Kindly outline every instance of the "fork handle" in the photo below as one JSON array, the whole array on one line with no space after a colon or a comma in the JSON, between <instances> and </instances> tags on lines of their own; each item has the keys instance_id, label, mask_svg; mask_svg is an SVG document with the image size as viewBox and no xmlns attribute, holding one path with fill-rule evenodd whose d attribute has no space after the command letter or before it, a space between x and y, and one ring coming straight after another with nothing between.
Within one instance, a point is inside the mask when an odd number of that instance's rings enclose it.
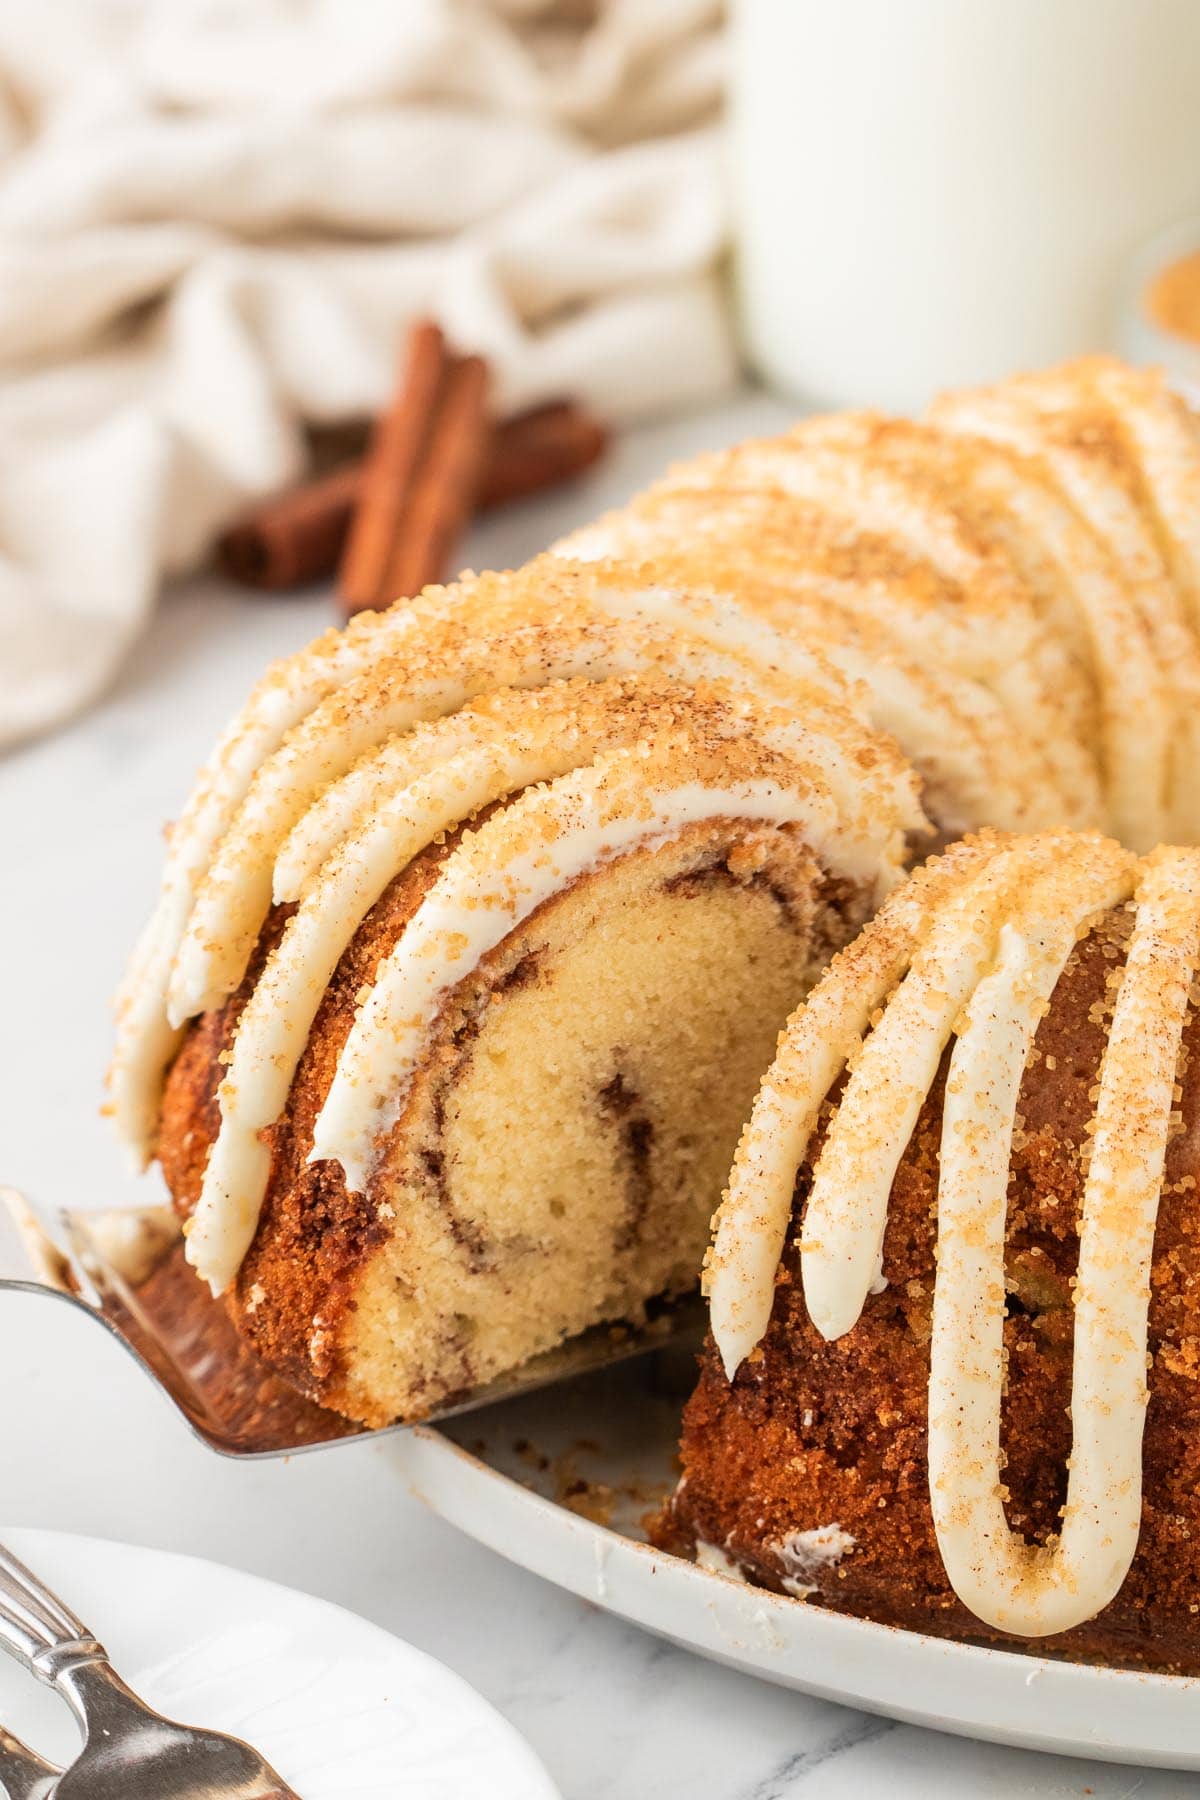
<instances>
[{"instance_id":1,"label":"fork handle","mask_svg":"<svg viewBox=\"0 0 1200 1800\"><path fill-rule=\"evenodd\" d=\"M91 1664L107 1663L107 1653L83 1624L22 1562L0 1543L0 1647L12 1654L24 1667L47 1685L55 1686L75 1670Z\"/></svg>"},{"instance_id":2,"label":"fork handle","mask_svg":"<svg viewBox=\"0 0 1200 1800\"><path fill-rule=\"evenodd\" d=\"M126 1727L131 1714L143 1715L146 1709L111 1666L105 1649L75 1614L5 1546L0 1543L0 1650L7 1651L39 1680L58 1691L72 1709L86 1743L95 1738L104 1738Z\"/></svg>"}]
</instances>

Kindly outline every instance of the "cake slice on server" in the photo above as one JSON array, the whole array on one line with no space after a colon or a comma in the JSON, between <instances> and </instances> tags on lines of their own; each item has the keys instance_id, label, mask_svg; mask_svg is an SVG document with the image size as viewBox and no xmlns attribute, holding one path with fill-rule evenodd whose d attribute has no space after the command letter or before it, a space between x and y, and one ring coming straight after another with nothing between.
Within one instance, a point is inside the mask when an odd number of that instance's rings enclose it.
<instances>
[{"instance_id":1,"label":"cake slice on server","mask_svg":"<svg viewBox=\"0 0 1200 1800\"><path fill-rule=\"evenodd\" d=\"M426 596L387 653L314 701L230 798L224 831L194 867L190 905L129 980L114 1084L132 1140L144 1120L186 1224L188 1257L265 1360L309 1394L368 1424L418 1417L598 1320L636 1317L649 1299L692 1287L733 1146L788 1009L894 883L924 824L914 777L896 748L862 721L856 691L819 657L716 598L555 564ZM229 744L254 733L263 702L257 697ZM287 692L300 685L288 665L274 679ZM220 784L223 751L201 791Z\"/></svg>"}]
</instances>

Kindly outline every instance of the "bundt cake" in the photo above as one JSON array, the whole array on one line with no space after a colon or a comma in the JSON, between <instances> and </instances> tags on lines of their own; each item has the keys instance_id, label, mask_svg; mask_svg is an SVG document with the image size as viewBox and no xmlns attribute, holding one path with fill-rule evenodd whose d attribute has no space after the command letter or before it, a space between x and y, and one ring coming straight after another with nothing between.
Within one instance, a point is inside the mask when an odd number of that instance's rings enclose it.
<instances>
[{"instance_id":1,"label":"bundt cake","mask_svg":"<svg viewBox=\"0 0 1200 1800\"><path fill-rule=\"evenodd\" d=\"M740 1145L707 1266L712 1332L683 1428L683 1478L657 1529L658 1539L778 1589L887 1622L958 1637L1042 1641L1049 1650L1189 1672L1200 1670L1197 1391L1200 1368L1200 1014L1200 850L1160 849L1141 860L1099 835L982 835L925 864L834 961L786 1029Z\"/></svg>"},{"instance_id":2,"label":"bundt cake","mask_svg":"<svg viewBox=\"0 0 1200 1800\"><path fill-rule=\"evenodd\" d=\"M121 992L108 1106L139 1163L157 1157L185 1223L188 1258L265 1361L310 1396L368 1424L415 1418L594 1322L626 1318L695 1282L734 1150L785 1021L803 996L743 1142L711 1267L714 1337L687 1421L685 1484L661 1530L708 1560L904 1622L1021 1633L1038 1605L1062 1632L1064 1592L1095 1596L1094 1531L1056 1553L1002 1541L973 1459L997 1396L990 1363L973 1383L982 1407L956 1431L940 1398L932 1442L946 1504L926 1498L924 1387L932 1332L935 1387L972 1367L964 1290L995 1340L995 1218L1003 1101L984 1079L994 1064L1011 1088L1036 989L1048 1002L1022 1098L1010 1223L1009 1374L1031 1397L1005 1435L1013 1530L1046 1537L1062 1499L1062 1371L1070 1362L1075 1214L1092 1230L1082 1171L1106 1136L1071 1109L1096 1085L1110 990L1142 961L1142 917L1182 932L1171 897L1192 878L1186 852L1135 862L1161 839L1200 837L1195 755L1200 681L1200 434L1159 377L1092 359L938 404L921 424L850 414L693 462L517 573L464 577L334 631L270 671L222 739L171 834L162 891ZM931 1140L944 1089L958 1153L948 1211L986 1191L992 1250L934 1305ZM789 1207L842 1080L838 1123L811 1179L830 1257L816 1326L804 1311ZM1158 1263L1150 1342L1182 1409L1189 1343L1183 1249ZM1146 1085L1170 1032L1124 982L1119 1095L1152 1134L1161 1084L1126 1093L1140 1030ZM1131 1414L1129 1356L1103 1363L1092 1324L1078 1335L1099 1397L1079 1430ZM1182 1525L1150 1473L1141 1551L1114 1607L1138 1608L1140 1561ZM1170 1485L1189 1464L1154 1438L1183 1428L1155 1386L1146 1465ZM1163 1223L1187 1238L1184 1139L1172 1130ZM1130 1486L1103 1565L1107 1583L1129 1546ZM991 1001L1010 1010L1001 1040L963 1026ZM971 1047L947 1085L938 1063L958 1030ZM1013 1591L976 1552L988 1531ZM910 1556L912 1591L895 1581L896 1544Z\"/></svg>"}]
</instances>

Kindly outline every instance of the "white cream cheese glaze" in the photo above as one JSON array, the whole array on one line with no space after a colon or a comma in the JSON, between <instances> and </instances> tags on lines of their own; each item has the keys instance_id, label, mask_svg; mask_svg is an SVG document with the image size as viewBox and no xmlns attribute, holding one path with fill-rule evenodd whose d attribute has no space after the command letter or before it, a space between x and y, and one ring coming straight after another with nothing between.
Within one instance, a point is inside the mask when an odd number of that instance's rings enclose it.
<instances>
[{"instance_id":1,"label":"white cream cheese glaze","mask_svg":"<svg viewBox=\"0 0 1200 1800\"><path fill-rule=\"evenodd\" d=\"M1200 754L1200 653L1183 598L1171 579L1145 505L1147 484L1123 415L1105 400L1094 372L1081 376L1068 370L1016 380L995 388L941 397L931 410L931 420L940 428L986 438L1021 454L1041 459L1066 498L1110 553L1128 602L1149 638L1158 667L1166 675L1162 695L1168 717L1163 745L1167 763L1165 784L1146 790L1152 808L1165 799L1165 820L1159 815L1160 834L1194 840L1200 827L1200 790L1194 776ZM1148 727L1153 735L1161 728L1153 718Z\"/></svg>"},{"instance_id":2,"label":"white cream cheese glaze","mask_svg":"<svg viewBox=\"0 0 1200 1800\"><path fill-rule=\"evenodd\" d=\"M739 1145L728 1191L718 1213L705 1279L714 1336L729 1379L766 1332L774 1297L774 1281L791 1214L794 1179L816 1124L822 1101L910 960L937 890L958 871L977 865L983 853L968 846L958 846L928 870L918 872L893 895L884 910L839 956L786 1026Z\"/></svg>"},{"instance_id":3,"label":"white cream cheese glaze","mask_svg":"<svg viewBox=\"0 0 1200 1800\"><path fill-rule=\"evenodd\" d=\"M167 993L176 953L190 917L197 890L228 827L260 768L293 729L329 694L368 667L377 645L398 642L412 621L407 609L396 609L385 617L365 614L343 632L328 632L295 656L274 666L256 687L246 705L223 734L200 775L182 815L171 830L159 898L118 995L116 1043L109 1079L109 1106L118 1132L139 1167L148 1162L156 1135L163 1076L180 1041L180 1031L167 1017Z\"/></svg>"},{"instance_id":4,"label":"white cream cheese glaze","mask_svg":"<svg viewBox=\"0 0 1200 1800\"><path fill-rule=\"evenodd\" d=\"M1026 592L1000 559L971 539L951 506L933 507L892 473L863 455L858 446L823 440L824 419L776 439L745 445L723 455L698 460L665 481L719 487L723 481L780 490L800 499L836 510L858 527L888 536L966 591L985 598L989 611L963 622L970 634L978 672L1008 704L1044 767L1046 779L1061 790L1064 823L1089 824L1097 819L1095 777L1072 731L1063 731L1062 697L1078 686L1078 676L1057 642L1033 615ZM1054 667L1053 691L1048 690L1046 671Z\"/></svg>"},{"instance_id":5,"label":"white cream cheese glaze","mask_svg":"<svg viewBox=\"0 0 1200 1800\"><path fill-rule=\"evenodd\" d=\"M1002 926L995 966L973 994L950 1064L943 1112L929 1394L929 1485L935 1528L947 1575L963 1602L990 1624L1027 1635L1043 1635L1090 1618L1116 1592L1136 1545L1141 1480L1134 1482L1132 1517L1119 1518L1123 1483L1127 1497L1131 1450L1140 1476L1141 1413L1132 1446L1115 1388L1101 1403L1113 1407L1112 1461L1097 1470L1086 1376L1093 1370L1078 1286L1071 1484L1062 1539L1050 1554L1017 1538L1007 1527L1001 1496L1000 1434L1005 1306L1004 1240L1010 1153L1019 1091L1034 1035L1077 938L1096 916L1128 897L1135 871L1115 845L1108 856L1066 856L1046 875L1029 880L1016 923ZM1095 1205L1091 1176L1083 1206L1085 1240ZM1103 1508L1079 1504L1083 1492L1106 1494ZM1161 1153L1148 1175L1157 1198ZM1134 1273L1123 1263L1119 1277Z\"/></svg>"},{"instance_id":6,"label":"white cream cheese glaze","mask_svg":"<svg viewBox=\"0 0 1200 1800\"><path fill-rule=\"evenodd\" d=\"M557 661L535 663L528 680L515 686L553 694L556 689L581 697L588 685L634 677L648 687L673 688L681 694L696 686L742 689L749 697L790 706L801 728L808 732L813 752L822 756L847 803L861 811L863 798L837 742L845 739L845 713L811 688L800 687L778 667L782 659L756 660L704 640L673 636L635 622L619 634L603 622L572 652L568 645ZM274 863L274 900L294 900L339 843L357 815L411 776L412 758L421 750L414 731L399 731L369 751L321 791L283 839ZM452 728L463 718L471 738L478 735L481 717L490 717L505 686L498 678L457 713L439 722ZM897 780L902 830L919 832L925 828L913 784ZM816 734L823 736L823 747L817 749Z\"/></svg>"},{"instance_id":7,"label":"white cream cheese glaze","mask_svg":"<svg viewBox=\"0 0 1200 1800\"><path fill-rule=\"evenodd\" d=\"M781 1585L796 1598L806 1598L819 1591L819 1584L811 1578L835 1566L855 1548L857 1539L835 1522L824 1526L792 1531L768 1546L775 1554L783 1571Z\"/></svg>"},{"instance_id":8,"label":"white cream cheese glaze","mask_svg":"<svg viewBox=\"0 0 1200 1800\"><path fill-rule=\"evenodd\" d=\"M1001 851L944 904L879 1021L854 1059L851 1075L817 1162L804 1223L802 1274L808 1311L824 1337L842 1336L856 1321L878 1272L892 1181L958 1014L991 961L998 918L1017 870L1018 851Z\"/></svg>"},{"instance_id":9,"label":"white cream cheese glaze","mask_svg":"<svg viewBox=\"0 0 1200 1800\"><path fill-rule=\"evenodd\" d=\"M1160 380L1157 373L1105 358L1097 367L1093 377L1097 393L1122 418L1128 443L1144 475L1144 494L1155 516L1165 561L1175 583L1185 599L1193 627L1200 627L1200 434L1196 417L1180 395Z\"/></svg>"},{"instance_id":10,"label":"white cream cheese glaze","mask_svg":"<svg viewBox=\"0 0 1200 1800\"><path fill-rule=\"evenodd\" d=\"M791 629L823 645L832 662L841 664L843 649L860 642L867 659L858 671L870 691L870 717L895 735L928 775L915 742L899 722L886 719L877 677L895 657L955 686L958 709L987 741L992 794L970 821L1029 831L1071 821L1095 825L1104 822L1092 759L1096 749L1088 682L1072 647L1080 635L1072 608L1070 633L1041 625L1006 559L984 555L952 521L945 550L947 496L960 493L951 481L902 496L900 480L890 472L891 504L881 509L863 504L853 482L812 479L814 458L831 451L811 424L798 433L679 468L622 511L563 540L560 554L652 559L648 571L694 569L709 586L723 587L751 610L791 620ZM1041 749L1044 737L1029 729L1030 710L1039 720L1052 711L1059 722L1049 742L1075 802L1066 801ZM1058 652L1049 671L1040 668L1041 642L1053 641ZM1096 548L1083 525L1075 522L1087 548ZM1006 515L997 507L996 535Z\"/></svg>"},{"instance_id":11,"label":"white cream cheese glaze","mask_svg":"<svg viewBox=\"0 0 1200 1800\"><path fill-rule=\"evenodd\" d=\"M647 578L680 584L695 580L734 596L739 606L822 648L828 661L866 692L870 721L896 739L925 780L927 806L944 830L958 832L984 821L1003 829L1030 830L1049 823L1044 775L993 692L960 666L972 656L955 645L963 628L939 613L936 631L925 621L932 612L928 588L914 582L918 618L900 597L900 584L823 579L807 563L795 529L796 508L781 494L695 492L686 490L651 495L562 541L555 554L587 558L620 555L642 563Z\"/></svg>"},{"instance_id":12,"label":"white cream cheese glaze","mask_svg":"<svg viewBox=\"0 0 1200 1800\"><path fill-rule=\"evenodd\" d=\"M936 507L949 495L1013 562L1043 615L1080 664L1089 669L1096 697L1104 779L1112 833L1135 848L1149 848L1161 840L1166 829L1168 688L1143 621L1128 603L1117 567L1079 515L1057 493L1044 462L988 440L905 421L882 421L870 416L857 435Z\"/></svg>"},{"instance_id":13,"label":"white cream cheese glaze","mask_svg":"<svg viewBox=\"0 0 1200 1800\"><path fill-rule=\"evenodd\" d=\"M462 617L443 621L422 655L418 644L377 664L320 704L258 772L199 889L172 967L167 1006L173 1024L220 1004L239 982L271 903L273 861L289 832L324 787L344 774L365 751L420 721L455 711L478 693L581 676L599 679L654 665L683 683L693 678L687 650L697 645L726 660L720 674L739 671L814 721L827 722L838 705L827 686L799 680L784 665L797 656L777 632L747 630L756 652L722 642L722 620L702 618L703 630L677 629L672 618L681 609L655 590L633 595L621 623L609 618L593 596L568 608L537 604L536 587L517 618L507 600L494 623L485 610L463 608ZM611 602L612 588L589 569L589 579Z\"/></svg>"}]
</instances>

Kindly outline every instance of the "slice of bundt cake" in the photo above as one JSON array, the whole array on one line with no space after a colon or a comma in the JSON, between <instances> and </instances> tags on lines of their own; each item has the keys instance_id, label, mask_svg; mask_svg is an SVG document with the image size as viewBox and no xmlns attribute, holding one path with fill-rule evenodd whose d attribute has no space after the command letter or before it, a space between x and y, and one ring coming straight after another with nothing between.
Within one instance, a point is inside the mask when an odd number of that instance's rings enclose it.
<instances>
[{"instance_id":1,"label":"slice of bundt cake","mask_svg":"<svg viewBox=\"0 0 1200 1800\"><path fill-rule=\"evenodd\" d=\"M732 1148L787 1011L899 875L911 838L925 829L913 779L897 750L860 721L852 689L820 657L719 600L556 563L426 596L397 621L375 621L381 652L366 668L331 670L324 644L269 678L226 741L171 846L189 881L186 911L173 888L125 992L113 1089L119 1117L136 1147L148 1126L186 1225L188 1257L266 1359L308 1393L367 1423L415 1417L598 1320L632 1316L652 1297L693 1285ZM278 693L307 694L311 709L276 743L265 721ZM222 794L222 828L206 847L201 832ZM259 745L257 769L234 762L247 741Z\"/></svg>"},{"instance_id":2,"label":"slice of bundt cake","mask_svg":"<svg viewBox=\"0 0 1200 1800\"><path fill-rule=\"evenodd\" d=\"M354 766L415 725L452 714L474 697L507 686L526 688L573 678L592 680L647 670L679 685L721 679L762 691L811 726L852 810L870 803L870 789L858 796L855 767L836 746L839 735L862 747L861 707L849 686L823 656L754 621L728 602L649 586L622 572L555 567L432 590L382 615L364 614L270 670L216 747L171 835L159 902L137 948L118 1001L117 1046L110 1077L110 1103L119 1132L142 1163L152 1154L162 1082L187 1019L221 1003L238 985L272 902L296 899L288 880L302 878L289 839L325 788L349 774L337 813L339 834L359 804L360 784L375 778ZM912 792L915 785L894 748L874 736L869 755Z\"/></svg>"},{"instance_id":3,"label":"slice of bundt cake","mask_svg":"<svg viewBox=\"0 0 1200 1800\"><path fill-rule=\"evenodd\" d=\"M983 835L934 860L893 895L856 942L840 953L785 1031L740 1146L708 1265L713 1333L683 1428L683 1479L658 1529L659 1538L776 1588L874 1618L953 1636L1043 1640L1051 1650L1193 1672L1200 1669L1197 1390L1200 1356L1199 1067L1200 851L1160 849L1141 861L1099 836L1012 838Z\"/></svg>"}]
</instances>

